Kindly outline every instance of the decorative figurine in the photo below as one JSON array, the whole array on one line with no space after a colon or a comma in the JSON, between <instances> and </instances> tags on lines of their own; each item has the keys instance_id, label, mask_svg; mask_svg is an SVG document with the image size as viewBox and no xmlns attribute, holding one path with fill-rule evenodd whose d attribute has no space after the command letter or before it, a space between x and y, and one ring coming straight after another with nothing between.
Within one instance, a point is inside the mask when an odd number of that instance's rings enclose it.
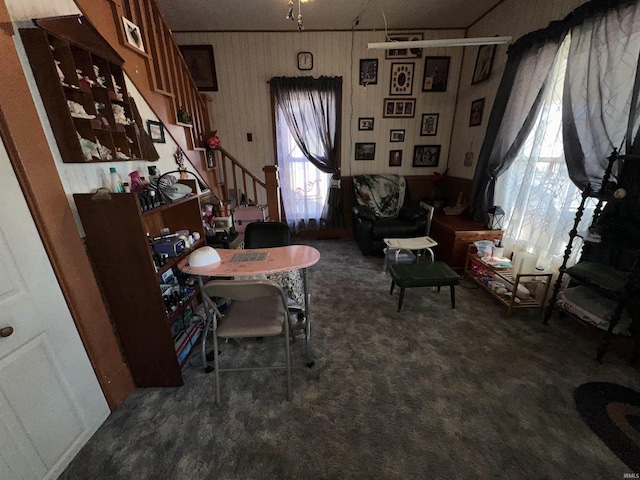
<instances>
[{"instance_id":1,"label":"decorative figurine","mask_svg":"<svg viewBox=\"0 0 640 480\"><path fill-rule=\"evenodd\" d=\"M177 112L177 116L178 122L186 124L191 124L192 122L192 116L181 106Z\"/></svg>"},{"instance_id":2,"label":"decorative figurine","mask_svg":"<svg viewBox=\"0 0 640 480\"><path fill-rule=\"evenodd\" d=\"M67 102L71 116L76 118L91 119L95 119L96 115L87 114L83 106L83 105L71 100L67 100Z\"/></svg>"},{"instance_id":3,"label":"decorative figurine","mask_svg":"<svg viewBox=\"0 0 640 480\"><path fill-rule=\"evenodd\" d=\"M111 154L111 150L106 147L100 143L98 139L96 139L97 146L99 154L99 158L102 160L109 161L113 160L113 156Z\"/></svg>"},{"instance_id":4,"label":"decorative figurine","mask_svg":"<svg viewBox=\"0 0 640 480\"><path fill-rule=\"evenodd\" d=\"M116 123L123 125L130 125L133 123L130 119L126 117L124 107L120 105L114 104L113 107L113 112Z\"/></svg>"},{"instance_id":5,"label":"decorative figurine","mask_svg":"<svg viewBox=\"0 0 640 480\"><path fill-rule=\"evenodd\" d=\"M129 160L131 157L123 153L119 147L116 147L116 159L119 160Z\"/></svg>"},{"instance_id":6,"label":"decorative figurine","mask_svg":"<svg viewBox=\"0 0 640 480\"><path fill-rule=\"evenodd\" d=\"M184 164L185 160L185 157L183 152L178 146L178 148L174 156L177 164L178 164L178 169L180 172L180 179L186 179L188 178L187 169Z\"/></svg>"},{"instance_id":7,"label":"decorative figurine","mask_svg":"<svg viewBox=\"0 0 640 480\"><path fill-rule=\"evenodd\" d=\"M57 60L55 60L55 64L56 68L61 84L67 86L67 84L65 81L65 76L61 68L60 67L61 62Z\"/></svg>"},{"instance_id":8,"label":"decorative figurine","mask_svg":"<svg viewBox=\"0 0 640 480\"><path fill-rule=\"evenodd\" d=\"M100 87L106 87L106 79L104 76L100 76L99 66L93 65L93 68L96 79L97 82Z\"/></svg>"},{"instance_id":9,"label":"decorative figurine","mask_svg":"<svg viewBox=\"0 0 640 480\"><path fill-rule=\"evenodd\" d=\"M94 157L99 159L100 157L97 144L89 140L84 138L77 132L77 136L82 150L84 159L87 161L92 161Z\"/></svg>"},{"instance_id":10,"label":"decorative figurine","mask_svg":"<svg viewBox=\"0 0 640 480\"><path fill-rule=\"evenodd\" d=\"M78 80L86 82L89 86L92 86L96 83L88 76L83 74L82 70L80 69L76 69Z\"/></svg>"},{"instance_id":11,"label":"decorative figurine","mask_svg":"<svg viewBox=\"0 0 640 480\"><path fill-rule=\"evenodd\" d=\"M113 74L111 76L112 82L114 89L115 95L117 100L122 101L124 101L123 92L122 94L122 89L117 83Z\"/></svg>"}]
</instances>

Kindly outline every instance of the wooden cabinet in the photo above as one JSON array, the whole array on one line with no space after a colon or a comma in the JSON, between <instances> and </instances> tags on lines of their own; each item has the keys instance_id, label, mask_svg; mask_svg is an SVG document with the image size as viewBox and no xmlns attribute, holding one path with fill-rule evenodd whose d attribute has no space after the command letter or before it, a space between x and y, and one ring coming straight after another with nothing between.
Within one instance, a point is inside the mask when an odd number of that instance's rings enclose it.
<instances>
[{"instance_id":1,"label":"wooden cabinet","mask_svg":"<svg viewBox=\"0 0 640 480\"><path fill-rule=\"evenodd\" d=\"M142 159L138 130L141 126L135 125L133 109L127 92L122 66L122 59L112 50L100 44L101 38L87 23L86 19L79 16L37 21L44 27L19 29L37 85L63 160L67 163L77 163ZM93 51L92 46L101 52ZM75 24L69 22L75 19Z\"/></svg>"},{"instance_id":2,"label":"wooden cabinet","mask_svg":"<svg viewBox=\"0 0 640 480\"><path fill-rule=\"evenodd\" d=\"M438 242L438 245L433 249L436 255L437 260L445 262L455 271L460 272L465 268L468 246L469 244L479 240L487 240L502 239L503 231L499 230L488 230L483 223L474 221L468 218L460 216L435 215L432 222L429 236Z\"/></svg>"},{"instance_id":3,"label":"wooden cabinet","mask_svg":"<svg viewBox=\"0 0 640 480\"><path fill-rule=\"evenodd\" d=\"M180 368L188 356L185 352L177 353L179 345L175 344L172 329L177 319L175 314L167 314L160 285L163 274L190 252L185 250L180 256L169 259L168 263L156 271L146 233L159 237L161 228L167 228L172 232L186 230L200 233L200 240L192 246L191 251L205 244L205 236L198 197L194 196L179 200L142 213L136 194L113 194L107 199L97 199L94 194L73 194L86 235L86 245L93 263L136 385L140 387L178 386L183 384ZM177 354L184 358L180 363Z\"/></svg>"}]
</instances>

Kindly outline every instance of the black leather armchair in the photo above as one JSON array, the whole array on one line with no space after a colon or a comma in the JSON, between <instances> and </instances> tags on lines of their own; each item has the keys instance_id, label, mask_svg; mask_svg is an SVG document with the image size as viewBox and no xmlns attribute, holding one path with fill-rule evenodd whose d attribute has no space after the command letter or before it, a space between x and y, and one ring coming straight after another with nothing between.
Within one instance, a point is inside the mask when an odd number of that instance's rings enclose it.
<instances>
[{"instance_id":1,"label":"black leather armchair","mask_svg":"<svg viewBox=\"0 0 640 480\"><path fill-rule=\"evenodd\" d=\"M429 212L422 208L410 206L408 189L405 189L405 199L397 217L379 217L369 206L356 204L352 208L352 224L355 239L363 255L383 255L385 246L383 238L407 238L427 235L430 217Z\"/></svg>"}]
</instances>

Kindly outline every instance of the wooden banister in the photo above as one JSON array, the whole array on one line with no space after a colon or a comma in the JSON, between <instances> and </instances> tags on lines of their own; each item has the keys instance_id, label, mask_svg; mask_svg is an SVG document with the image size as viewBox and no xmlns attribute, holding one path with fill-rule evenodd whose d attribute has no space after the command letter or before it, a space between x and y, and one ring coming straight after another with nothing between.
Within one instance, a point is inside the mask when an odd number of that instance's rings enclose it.
<instances>
[{"instance_id":1,"label":"wooden banister","mask_svg":"<svg viewBox=\"0 0 640 480\"><path fill-rule=\"evenodd\" d=\"M216 147L219 154L215 156L216 160L215 168L220 172L221 188L225 199L231 199L230 184L235 192L237 204L248 204L252 202L262 204L266 203L269 210L270 221L282 221L283 217L280 199L280 186L278 174L278 167L274 165L268 165L263 168L265 175L265 180L260 179L222 147ZM245 196L244 203L240 196L240 190ZM239 184L242 188L238 188Z\"/></svg>"}]
</instances>

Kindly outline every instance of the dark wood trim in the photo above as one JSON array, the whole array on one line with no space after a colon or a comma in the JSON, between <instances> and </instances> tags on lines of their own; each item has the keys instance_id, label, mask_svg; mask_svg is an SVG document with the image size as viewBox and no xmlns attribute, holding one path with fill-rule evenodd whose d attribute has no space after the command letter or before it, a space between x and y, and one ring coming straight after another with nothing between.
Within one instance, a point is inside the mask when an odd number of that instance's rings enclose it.
<instances>
[{"instance_id":1,"label":"dark wood trim","mask_svg":"<svg viewBox=\"0 0 640 480\"><path fill-rule=\"evenodd\" d=\"M6 28L0 31L0 49L3 53L3 66L0 70L0 133L44 246L64 296L110 408L115 410L134 389L132 377L122 355L89 261L87 256L43 130L14 45L13 32ZM0 2L0 25L12 25L4 2Z\"/></svg>"}]
</instances>

